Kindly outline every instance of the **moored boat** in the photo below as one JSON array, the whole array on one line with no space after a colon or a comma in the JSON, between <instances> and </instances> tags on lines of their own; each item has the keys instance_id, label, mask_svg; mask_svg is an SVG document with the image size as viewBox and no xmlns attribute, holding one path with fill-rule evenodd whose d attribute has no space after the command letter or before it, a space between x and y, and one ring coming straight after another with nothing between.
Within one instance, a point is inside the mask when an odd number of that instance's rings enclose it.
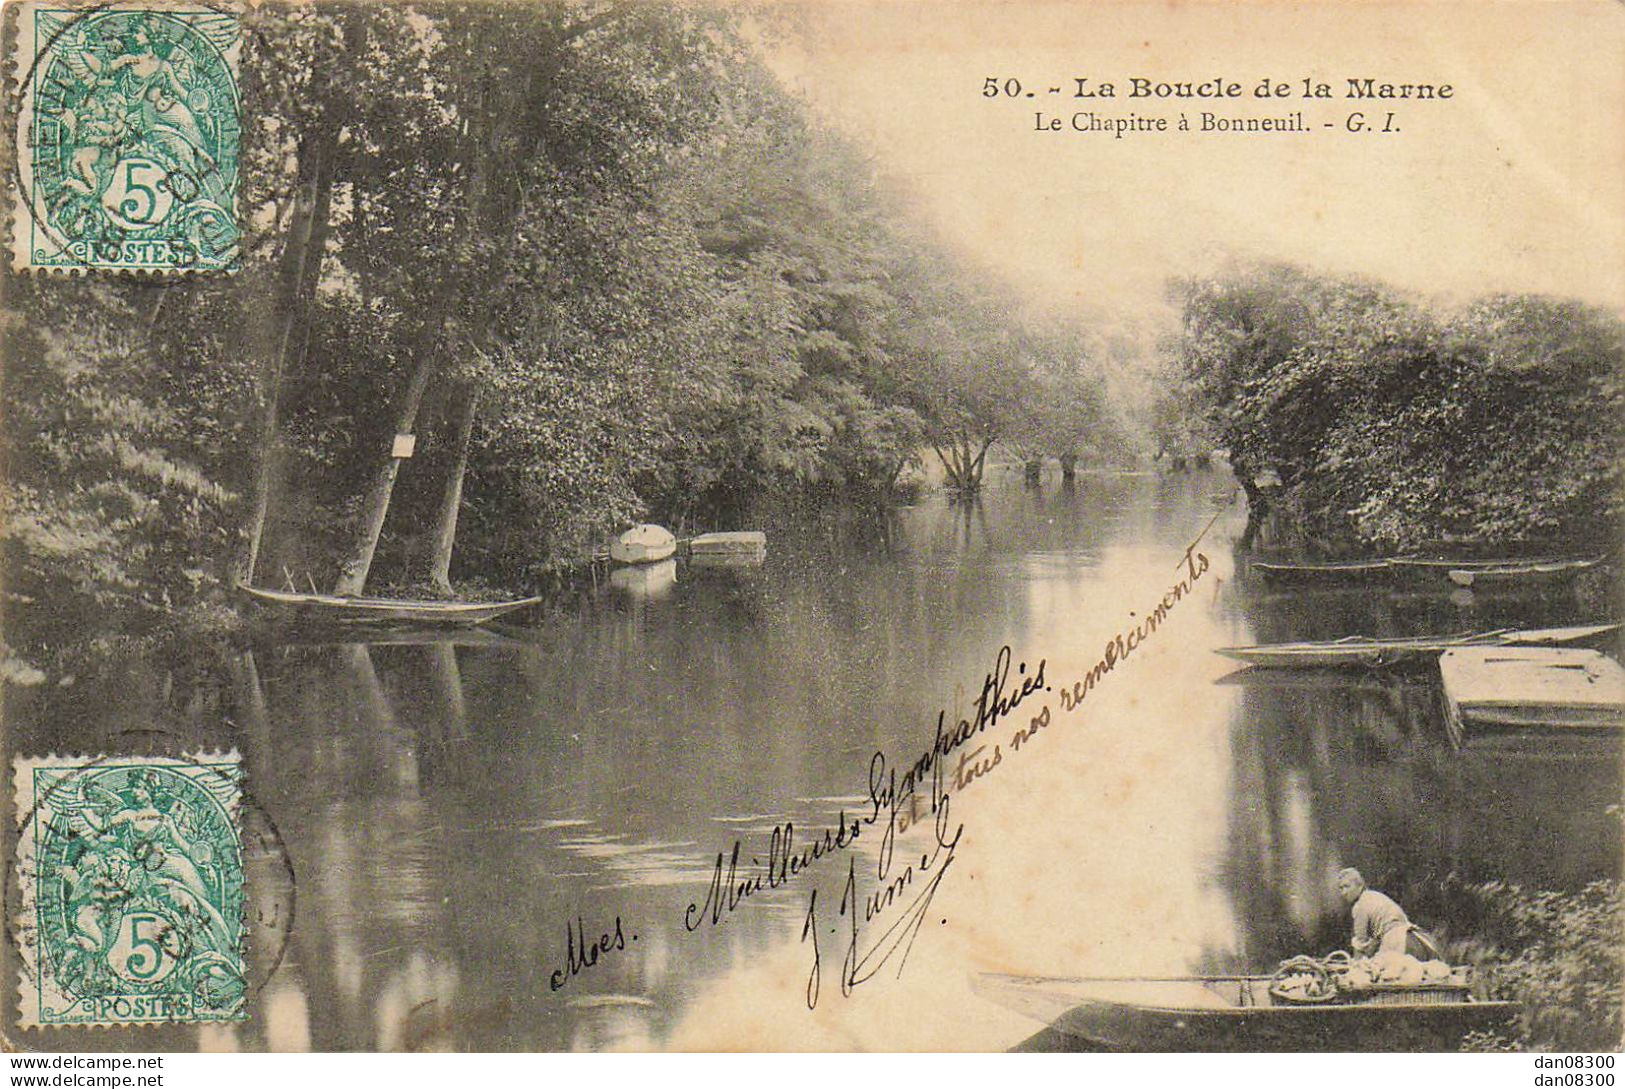
<instances>
[{"instance_id":1,"label":"moored boat","mask_svg":"<svg viewBox=\"0 0 1625 1089\"><path fill-rule=\"evenodd\" d=\"M765 556L767 544L765 532L757 531L734 531L701 534L688 541L688 551L691 557L712 556L743 556L748 557Z\"/></svg>"},{"instance_id":2,"label":"moored boat","mask_svg":"<svg viewBox=\"0 0 1625 1089\"><path fill-rule=\"evenodd\" d=\"M1462 587L1537 585L1567 578L1596 566L1602 562L1601 556L1592 558L1549 561L1528 561L1451 567L1446 574L1452 583Z\"/></svg>"},{"instance_id":3,"label":"moored boat","mask_svg":"<svg viewBox=\"0 0 1625 1089\"><path fill-rule=\"evenodd\" d=\"M1619 663L1594 650L1558 648L1514 647L1500 648L1464 647L1445 651L1439 663L1447 726L1457 746L1480 735L1547 733L1565 735L1616 735L1625 725L1625 671Z\"/></svg>"},{"instance_id":4,"label":"moored boat","mask_svg":"<svg viewBox=\"0 0 1625 1089\"><path fill-rule=\"evenodd\" d=\"M1285 1002L1271 994L1271 976L1221 976L1151 979L1029 977L984 972L972 978L973 989L983 997L1043 1022L1058 1034L1108 1048L1137 1051L1454 1051L1469 1032L1500 1030L1519 1013L1516 1002L1475 1000L1464 986L1452 984L1378 987L1344 1000L1305 1004Z\"/></svg>"},{"instance_id":5,"label":"moored boat","mask_svg":"<svg viewBox=\"0 0 1625 1089\"><path fill-rule=\"evenodd\" d=\"M1619 624L1600 624L1546 629L1510 630L1386 639L1351 636L1332 641L1312 641L1219 648L1215 652L1254 665L1276 668L1357 667L1373 668L1428 663L1447 650L1460 647L1551 647L1592 643L1618 634Z\"/></svg>"},{"instance_id":6,"label":"moored boat","mask_svg":"<svg viewBox=\"0 0 1625 1089\"><path fill-rule=\"evenodd\" d=\"M1365 582L1388 577L1394 570L1393 562L1387 558L1370 560L1305 563L1251 561L1247 569L1267 581L1277 583L1298 583L1321 585L1349 582Z\"/></svg>"},{"instance_id":7,"label":"moored boat","mask_svg":"<svg viewBox=\"0 0 1625 1089\"><path fill-rule=\"evenodd\" d=\"M321 623L425 624L457 626L478 624L539 603L542 599L538 597L492 602L444 601L366 597L350 597L327 594L291 592L242 586L238 589L274 619L286 622Z\"/></svg>"},{"instance_id":8,"label":"moored boat","mask_svg":"<svg viewBox=\"0 0 1625 1089\"><path fill-rule=\"evenodd\" d=\"M1598 565L1604 557L1567 557L1474 559L1407 556L1319 562L1251 561L1248 569L1270 583L1316 586L1394 582L1405 584L1448 580L1460 586L1470 586L1479 581L1496 583L1541 582L1564 578Z\"/></svg>"},{"instance_id":9,"label":"moored boat","mask_svg":"<svg viewBox=\"0 0 1625 1089\"><path fill-rule=\"evenodd\" d=\"M677 540L669 530L655 524L639 524L623 532L611 545L609 557L616 562L626 564L656 563L673 556L677 549Z\"/></svg>"}]
</instances>

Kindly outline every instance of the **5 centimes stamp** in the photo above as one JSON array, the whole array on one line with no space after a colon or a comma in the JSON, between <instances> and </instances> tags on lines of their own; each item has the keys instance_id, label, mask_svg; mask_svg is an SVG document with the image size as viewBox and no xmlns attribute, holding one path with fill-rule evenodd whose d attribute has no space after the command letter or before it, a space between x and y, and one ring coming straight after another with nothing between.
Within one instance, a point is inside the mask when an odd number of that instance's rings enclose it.
<instances>
[{"instance_id":1,"label":"5 centimes stamp","mask_svg":"<svg viewBox=\"0 0 1625 1089\"><path fill-rule=\"evenodd\" d=\"M210 758L19 757L15 762L15 793L20 831L15 866L21 901L14 924L22 961L19 1021L25 1027L229 1021L245 1018L245 899L239 813L242 802L241 763L234 753Z\"/></svg>"},{"instance_id":2,"label":"5 centimes stamp","mask_svg":"<svg viewBox=\"0 0 1625 1089\"><path fill-rule=\"evenodd\" d=\"M76 9L46 2L18 6L12 60L17 95L12 243L14 266L20 269L142 271L156 273L227 271L235 267L239 250L238 159L241 126L239 88L240 19L234 12L200 8L120 4Z\"/></svg>"}]
</instances>

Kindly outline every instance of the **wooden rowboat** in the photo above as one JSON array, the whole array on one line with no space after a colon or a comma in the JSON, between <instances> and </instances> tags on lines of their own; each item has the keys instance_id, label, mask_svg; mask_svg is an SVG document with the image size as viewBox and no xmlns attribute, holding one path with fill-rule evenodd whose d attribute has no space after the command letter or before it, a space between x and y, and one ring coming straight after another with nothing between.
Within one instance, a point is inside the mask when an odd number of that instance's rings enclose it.
<instances>
[{"instance_id":1,"label":"wooden rowboat","mask_svg":"<svg viewBox=\"0 0 1625 1089\"><path fill-rule=\"evenodd\" d=\"M1602 557L1471 560L1409 556L1342 561L1305 563L1253 561L1248 568L1268 582L1320 586L1350 583L1359 584L1380 581L1413 582L1417 579L1447 578L1459 586L1470 586L1479 581L1498 583L1541 582L1567 577L1602 563Z\"/></svg>"},{"instance_id":2,"label":"wooden rowboat","mask_svg":"<svg viewBox=\"0 0 1625 1089\"><path fill-rule=\"evenodd\" d=\"M1270 976L1222 976L1156 979L1026 977L985 972L972 977L973 990L985 998L1046 1023L1058 1035L1117 1050L1193 1052L1454 1051L1467 1032L1502 1030L1519 1012L1518 1003L1476 1000L1462 988L1449 985L1377 988L1345 1001L1311 1004L1283 1004L1270 995Z\"/></svg>"},{"instance_id":3,"label":"wooden rowboat","mask_svg":"<svg viewBox=\"0 0 1625 1089\"><path fill-rule=\"evenodd\" d=\"M767 544L765 532L757 531L737 531L700 534L686 543L690 557L713 556L741 556L750 557L765 556Z\"/></svg>"},{"instance_id":4,"label":"wooden rowboat","mask_svg":"<svg viewBox=\"0 0 1625 1089\"><path fill-rule=\"evenodd\" d=\"M1500 630L1487 632L1386 639L1351 636L1334 641L1302 642L1219 648L1215 652L1253 665L1277 668L1354 667L1377 668L1430 662L1447 650L1460 647L1547 647L1594 643L1618 633L1619 624L1596 625L1530 630Z\"/></svg>"},{"instance_id":5,"label":"wooden rowboat","mask_svg":"<svg viewBox=\"0 0 1625 1089\"><path fill-rule=\"evenodd\" d=\"M539 603L542 599L537 597L495 602L440 601L341 596L325 594L288 592L240 586L239 590L275 619L286 622L359 624L424 624L458 626L478 624Z\"/></svg>"},{"instance_id":6,"label":"wooden rowboat","mask_svg":"<svg viewBox=\"0 0 1625 1089\"><path fill-rule=\"evenodd\" d=\"M1247 569L1267 581L1278 583L1303 583L1323 585L1344 582L1364 582L1387 577L1394 571L1394 563L1389 559L1312 563L1295 563L1252 561Z\"/></svg>"}]
</instances>

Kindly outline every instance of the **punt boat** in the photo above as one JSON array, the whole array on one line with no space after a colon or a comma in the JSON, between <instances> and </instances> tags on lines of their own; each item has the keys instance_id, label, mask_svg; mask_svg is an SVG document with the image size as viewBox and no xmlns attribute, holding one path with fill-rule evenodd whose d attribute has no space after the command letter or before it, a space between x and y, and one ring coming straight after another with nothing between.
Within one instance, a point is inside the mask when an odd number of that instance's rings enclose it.
<instances>
[{"instance_id":1,"label":"punt boat","mask_svg":"<svg viewBox=\"0 0 1625 1089\"><path fill-rule=\"evenodd\" d=\"M1582 559L1499 563L1495 564L1455 565L1448 570L1447 576L1452 583L1462 587L1485 587L1539 585L1563 579L1596 566L1603 561L1600 556Z\"/></svg>"},{"instance_id":2,"label":"punt boat","mask_svg":"<svg viewBox=\"0 0 1625 1089\"><path fill-rule=\"evenodd\" d=\"M1458 746L1481 735L1523 735L1616 736L1625 725L1625 667L1595 650L1527 647L1460 647L1443 652L1439 662L1447 725L1452 739Z\"/></svg>"},{"instance_id":3,"label":"punt boat","mask_svg":"<svg viewBox=\"0 0 1625 1089\"><path fill-rule=\"evenodd\" d=\"M1564 578L1598 565L1604 557L1495 559L1483 560L1407 556L1341 561L1292 563L1287 562L1253 561L1248 568L1270 583L1311 585L1366 584L1382 581L1407 583L1434 578L1446 579L1460 586L1470 586L1477 582L1499 584L1542 583Z\"/></svg>"},{"instance_id":4,"label":"punt boat","mask_svg":"<svg viewBox=\"0 0 1625 1089\"><path fill-rule=\"evenodd\" d=\"M705 556L717 556L721 557L742 556L749 558L765 555L767 544L765 532L757 531L737 531L708 533L696 536L687 543L687 550L691 558Z\"/></svg>"},{"instance_id":5,"label":"punt boat","mask_svg":"<svg viewBox=\"0 0 1625 1089\"><path fill-rule=\"evenodd\" d=\"M1332 667L1360 667L1373 668L1430 662L1447 650L1460 647L1547 647L1590 644L1619 633L1619 624L1594 625L1528 630L1505 629L1485 632L1384 639L1350 636L1335 641L1299 642L1218 648L1217 653L1257 666L1317 668Z\"/></svg>"},{"instance_id":6,"label":"punt boat","mask_svg":"<svg viewBox=\"0 0 1625 1089\"><path fill-rule=\"evenodd\" d=\"M239 590L275 620L287 622L361 624L425 624L455 626L475 625L539 603L540 597L491 602L444 601L339 596L327 594L290 592L240 586Z\"/></svg>"},{"instance_id":7,"label":"punt boat","mask_svg":"<svg viewBox=\"0 0 1625 1089\"><path fill-rule=\"evenodd\" d=\"M1152 979L1034 977L984 973L972 977L972 988L983 997L1038 1020L1065 1037L1116 1050L1193 1052L1260 1051L1454 1051L1468 1032L1500 1030L1520 1012L1517 1002L1475 1000L1464 985L1448 984L1374 987L1344 1000L1309 1004L1286 1003L1270 995L1271 976L1222 976Z\"/></svg>"},{"instance_id":8,"label":"punt boat","mask_svg":"<svg viewBox=\"0 0 1625 1089\"><path fill-rule=\"evenodd\" d=\"M1394 569L1393 561L1387 559L1316 563L1296 563L1252 561L1247 569L1267 581L1275 583L1303 583L1324 585L1346 582L1366 582L1390 576Z\"/></svg>"}]
</instances>

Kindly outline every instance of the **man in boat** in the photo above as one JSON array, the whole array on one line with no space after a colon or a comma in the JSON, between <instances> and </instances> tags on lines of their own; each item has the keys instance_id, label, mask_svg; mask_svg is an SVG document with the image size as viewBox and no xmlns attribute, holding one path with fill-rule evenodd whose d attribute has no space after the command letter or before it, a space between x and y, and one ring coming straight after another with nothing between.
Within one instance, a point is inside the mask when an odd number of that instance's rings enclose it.
<instances>
[{"instance_id":1,"label":"man in boat","mask_svg":"<svg viewBox=\"0 0 1625 1089\"><path fill-rule=\"evenodd\" d=\"M1439 956L1437 946L1427 934L1412 924L1403 909L1392 899L1379 891L1369 888L1361 873L1352 867L1339 872L1337 883L1338 891L1351 909L1353 924L1351 949L1355 957L1371 958L1386 954L1408 954L1420 960L1435 960Z\"/></svg>"}]
</instances>

